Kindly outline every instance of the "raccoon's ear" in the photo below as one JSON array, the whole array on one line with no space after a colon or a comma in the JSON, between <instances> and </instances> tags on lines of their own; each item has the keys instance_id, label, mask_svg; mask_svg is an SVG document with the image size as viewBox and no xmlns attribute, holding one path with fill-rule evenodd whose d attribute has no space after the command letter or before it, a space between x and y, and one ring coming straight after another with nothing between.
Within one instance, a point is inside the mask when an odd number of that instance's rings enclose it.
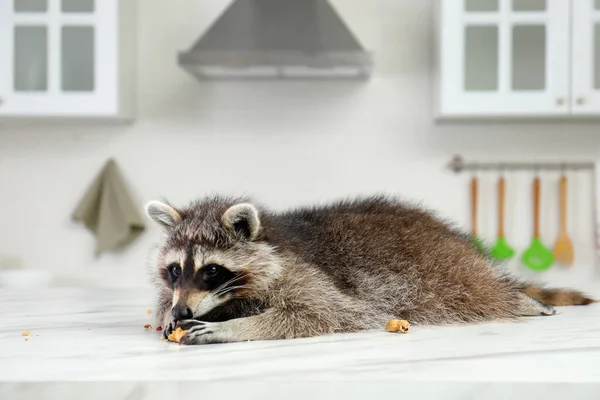
<instances>
[{"instance_id":1,"label":"raccoon's ear","mask_svg":"<svg viewBox=\"0 0 600 400\"><path fill-rule=\"evenodd\" d=\"M159 224L169 228L173 227L181 221L181 215L174 208L169 205L159 201L150 201L145 207L146 213L150 218Z\"/></svg>"},{"instance_id":2,"label":"raccoon's ear","mask_svg":"<svg viewBox=\"0 0 600 400\"><path fill-rule=\"evenodd\" d=\"M258 235L260 228L260 222L258 210L252 205L248 203L242 203L230 207L222 216L222 222L225 227L231 229L247 240L254 240Z\"/></svg>"}]
</instances>

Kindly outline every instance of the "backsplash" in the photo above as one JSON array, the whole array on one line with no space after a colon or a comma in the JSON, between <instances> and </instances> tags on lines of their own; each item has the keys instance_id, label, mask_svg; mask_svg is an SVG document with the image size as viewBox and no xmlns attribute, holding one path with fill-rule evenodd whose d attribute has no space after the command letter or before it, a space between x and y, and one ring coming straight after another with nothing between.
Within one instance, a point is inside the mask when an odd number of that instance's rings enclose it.
<instances>
[{"instance_id":1,"label":"backsplash","mask_svg":"<svg viewBox=\"0 0 600 400\"><path fill-rule=\"evenodd\" d=\"M363 82L197 82L176 66L176 54L183 43L192 42L225 6L225 2L182 0L172 3L150 0L138 3L138 120L131 125L95 126L82 125L0 126L0 206L4 212L0 238L0 254L18 257L23 267L50 270L61 284L128 287L149 285L146 266L150 250L160 233L153 223L128 249L94 258L95 241L92 235L70 219L71 212L101 166L112 156L118 163L141 209L145 201L164 196L176 205L210 193L252 195L266 205L278 209L358 194L393 193L418 202L469 228L469 174L456 175L445 166L455 152L477 160L600 160L599 123L571 123L563 122L435 124L433 120L433 1L332 1L366 47L375 53L376 67L372 80ZM524 270L517 262L510 266L525 276L541 277L557 284L585 286L595 277L594 222L591 174L579 171L569 175L569 227L575 247L576 261L572 269L553 268L541 275ZM531 241L531 174L507 173L506 233L520 254ZM557 191L558 173L542 173L542 238L549 247L555 241L558 226ZM495 187L498 175L480 173L480 233L491 241L496 237Z\"/></svg>"}]
</instances>

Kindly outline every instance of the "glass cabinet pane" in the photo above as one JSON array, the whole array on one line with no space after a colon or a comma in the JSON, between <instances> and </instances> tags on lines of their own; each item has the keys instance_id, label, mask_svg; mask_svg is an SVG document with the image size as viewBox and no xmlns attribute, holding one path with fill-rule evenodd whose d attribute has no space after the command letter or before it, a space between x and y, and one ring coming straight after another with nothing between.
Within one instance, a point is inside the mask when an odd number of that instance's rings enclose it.
<instances>
[{"instance_id":1,"label":"glass cabinet pane","mask_svg":"<svg viewBox=\"0 0 600 400\"><path fill-rule=\"evenodd\" d=\"M465 10L468 12L483 12L498 11L498 0L465 0Z\"/></svg>"},{"instance_id":2,"label":"glass cabinet pane","mask_svg":"<svg viewBox=\"0 0 600 400\"><path fill-rule=\"evenodd\" d=\"M595 62L594 66L595 80L594 78L595 84L595 88L600 90L600 24L596 24L595 27L594 43L595 53Z\"/></svg>"},{"instance_id":3,"label":"glass cabinet pane","mask_svg":"<svg viewBox=\"0 0 600 400\"><path fill-rule=\"evenodd\" d=\"M89 13L94 12L94 0L61 0L61 11L65 13Z\"/></svg>"},{"instance_id":4,"label":"glass cabinet pane","mask_svg":"<svg viewBox=\"0 0 600 400\"><path fill-rule=\"evenodd\" d=\"M14 0L14 11L18 13L45 12L47 11L47 0Z\"/></svg>"},{"instance_id":5,"label":"glass cabinet pane","mask_svg":"<svg viewBox=\"0 0 600 400\"><path fill-rule=\"evenodd\" d=\"M47 91L48 62L47 28L42 26L15 26L14 31L14 91Z\"/></svg>"},{"instance_id":6,"label":"glass cabinet pane","mask_svg":"<svg viewBox=\"0 0 600 400\"><path fill-rule=\"evenodd\" d=\"M542 11L546 10L546 0L513 0L513 11Z\"/></svg>"},{"instance_id":7,"label":"glass cabinet pane","mask_svg":"<svg viewBox=\"0 0 600 400\"><path fill-rule=\"evenodd\" d=\"M465 57L465 74L464 79L466 91L492 91L498 89L498 71L499 67L498 52L499 47L498 42L498 26L467 26L465 33L465 47L464 51Z\"/></svg>"},{"instance_id":8,"label":"glass cabinet pane","mask_svg":"<svg viewBox=\"0 0 600 400\"><path fill-rule=\"evenodd\" d=\"M62 28L61 59L62 70L61 74L62 90L67 91L94 91L95 72L94 63L94 28L82 26L67 26Z\"/></svg>"},{"instance_id":9,"label":"glass cabinet pane","mask_svg":"<svg viewBox=\"0 0 600 400\"><path fill-rule=\"evenodd\" d=\"M522 25L513 27L512 56L512 88L515 90L545 90L546 82L546 27L542 25Z\"/></svg>"}]
</instances>

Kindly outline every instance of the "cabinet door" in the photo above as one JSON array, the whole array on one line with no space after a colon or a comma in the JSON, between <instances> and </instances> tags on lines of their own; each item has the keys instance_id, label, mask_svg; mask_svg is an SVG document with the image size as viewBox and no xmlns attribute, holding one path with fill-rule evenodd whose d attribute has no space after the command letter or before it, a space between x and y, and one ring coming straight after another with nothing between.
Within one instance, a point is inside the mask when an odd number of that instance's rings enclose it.
<instances>
[{"instance_id":1,"label":"cabinet door","mask_svg":"<svg viewBox=\"0 0 600 400\"><path fill-rule=\"evenodd\" d=\"M573 0L573 66L572 83L573 91L572 108L574 114L583 115L600 115L600 0Z\"/></svg>"},{"instance_id":2,"label":"cabinet door","mask_svg":"<svg viewBox=\"0 0 600 400\"><path fill-rule=\"evenodd\" d=\"M516 116L565 115L569 113L569 54L570 0L440 0L440 55L439 88L440 116Z\"/></svg>"},{"instance_id":3,"label":"cabinet door","mask_svg":"<svg viewBox=\"0 0 600 400\"><path fill-rule=\"evenodd\" d=\"M0 116L97 116L115 114L117 109L117 0L0 0L0 52L3 56L0 60Z\"/></svg>"}]
</instances>

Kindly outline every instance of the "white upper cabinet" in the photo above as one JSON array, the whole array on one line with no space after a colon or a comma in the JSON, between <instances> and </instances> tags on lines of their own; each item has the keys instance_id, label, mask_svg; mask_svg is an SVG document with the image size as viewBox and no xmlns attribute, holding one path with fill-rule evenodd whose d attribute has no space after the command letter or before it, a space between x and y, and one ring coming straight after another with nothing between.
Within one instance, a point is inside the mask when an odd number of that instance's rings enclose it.
<instances>
[{"instance_id":1,"label":"white upper cabinet","mask_svg":"<svg viewBox=\"0 0 600 400\"><path fill-rule=\"evenodd\" d=\"M572 110L574 115L600 115L600 0L573 0L573 64L572 85L573 105Z\"/></svg>"},{"instance_id":2,"label":"white upper cabinet","mask_svg":"<svg viewBox=\"0 0 600 400\"><path fill-rule=\"evenodd\" d=\"M131 20L132 13L130 0L0 0L0 118L36 118L40 117L89 118L132 118L132 108L133 44Z\"/></svg>"},{"instance_id":3,"label":"white upper cabinet","mask_svg":"<svg viewBox=\"0 0 600 400\"><path fill-rule=\"evenodd\" d=\"M437 84L439 117L566 117L584 113L600 115L600 55L599 0L444 0L438 2L438 65Z\"/></svg>"}]
</instances>

